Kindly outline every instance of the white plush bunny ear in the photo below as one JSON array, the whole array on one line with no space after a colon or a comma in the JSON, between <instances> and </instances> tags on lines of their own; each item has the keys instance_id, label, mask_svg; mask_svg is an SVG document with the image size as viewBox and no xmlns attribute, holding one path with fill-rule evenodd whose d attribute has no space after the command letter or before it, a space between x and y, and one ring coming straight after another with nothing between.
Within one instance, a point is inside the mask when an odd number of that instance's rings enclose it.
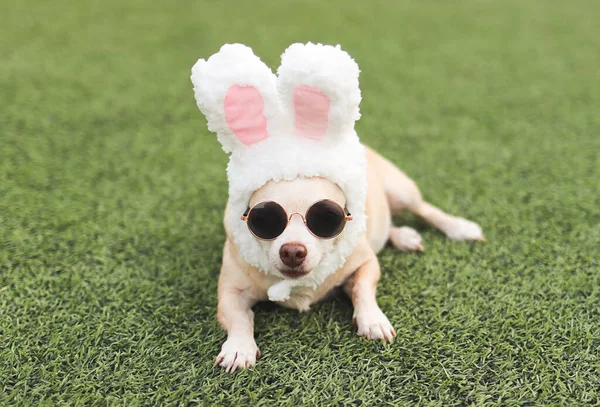
<instances>
[{"instance_id":1,"label":"white plush bunny ear","mask_svg":"<svg viewBox=\"0 0 600 407\"><path fill-rule=\"evenodd\" d=\"M280 114L280 110L276 88L276 77L272 72L247 46L240 44L226 44L206 61L201 59L193 66L191 78L194 88L195 98L199 108L207 118L209 130L217 133L218 138L226 152L231 152L238 147L251 145L267 138L273 131L272 127Z\"/></svg>"},{"instance_id":2,"label":"white plush bunny ear","mask_svg":"<svg viewBox=\"0 0 600 407\"><path fill-rule=\"evenodd\" d=\"M281 65L278 70L278 89L284 113L293 124L297 136L314 139L341 137L353 128L355 121L360 118L359 105L361 98L358 80L359 69L356 63L339 45L335 47L326 45L310 43L306 44L293 44L283 53Z\"/></svg>"}]
</instances>

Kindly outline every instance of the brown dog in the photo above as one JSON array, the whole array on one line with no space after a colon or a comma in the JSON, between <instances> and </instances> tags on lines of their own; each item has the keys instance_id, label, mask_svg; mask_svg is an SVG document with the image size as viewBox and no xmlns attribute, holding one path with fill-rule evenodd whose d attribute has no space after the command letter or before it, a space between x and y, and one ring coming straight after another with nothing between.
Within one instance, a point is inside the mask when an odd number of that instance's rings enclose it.
<instances>
[{"instance_id":1,"label":"brown dog","mask_svg":"<svg viewBox=\"0 0 600 407\"><path fill-rule=\"evenodd\" d=\"M360 90L358 84L359 69L354 60L339 47L308 44L292 44L284 53L277 77L248 47L238 44L227 44L207 60L200 59L191 70L197 104L206 116L209 129L215 132L225 151L231 153L228 169L229 195L224 222L227 235L218 287L218 319L229 335L215 363L231 371L253 365L259 353L253 334L253 305L259 301L269 300L303 311L326 296L334 287L342 286L354 305L353 320L360 335L369 339L391 341L395 335L394 329L377 304L376 288L380 273L377 255L389 239L400 251L423 251L421 236L409 227L392 227L392 215L406 209L423 218L453 239L465 241L484 240L478 224L447 214L424 201L415 183L388 161L361 144L354 129L354 123L359 117Z\"/></svg>"}]
</instances>

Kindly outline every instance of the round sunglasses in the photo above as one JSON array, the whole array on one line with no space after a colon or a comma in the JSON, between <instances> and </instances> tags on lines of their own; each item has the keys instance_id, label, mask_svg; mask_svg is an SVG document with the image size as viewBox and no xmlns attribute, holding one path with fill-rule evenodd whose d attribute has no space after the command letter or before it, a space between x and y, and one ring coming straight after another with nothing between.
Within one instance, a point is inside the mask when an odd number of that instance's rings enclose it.
<instances>
[{"instance_id":1,"label":"round sunglasses","mask_svg":"<svg viewBox=\"0 0 600 407\"><path fill-rule=\"evenodd\" d=\"M263 240L274 240L283 233L287 226L293 215L297 214L301 216L305 225L313 236L322 239L331 239L336 237L342 233L347 221L352 220L352 216L343 208L338 204L331 200L326 199L315 202L311 205L304 216L296 211L288 216L284 208L274 201L267 201L258 203L251 208L248 208L241 218L247 225L251 233L257 238Z\"/></svg>"}]
</instances>

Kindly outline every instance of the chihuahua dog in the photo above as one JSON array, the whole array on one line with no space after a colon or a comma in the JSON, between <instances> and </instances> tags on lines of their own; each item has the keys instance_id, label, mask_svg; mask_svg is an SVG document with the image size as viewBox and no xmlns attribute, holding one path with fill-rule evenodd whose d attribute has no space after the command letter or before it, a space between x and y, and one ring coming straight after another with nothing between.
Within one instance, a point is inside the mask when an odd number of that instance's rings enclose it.
<instances>
[{"instance_id":1,"label":"chihuahua dog","mask_svg":"<svg viewBox=\"0 0 600 407\"><path fill-rule=\"evenodd\" d=\"M376 289L381 274L377 254L389 240L394 247L403 252L424 251L421 235L411 227L393 227L391 217L405 210L412 212L457 241L484 241L481 228L474 222L450 215L424 201L416 184L388 160L361 144L354 130L354 123L359 117L358 65L341 48L310 44L293 44L283 55L277 77L246 47L240 44L226 45L207 61L200 59L191 71L197 104L207 118L209 129L216 132L224 150L231 153L228 169L229 195L224 221L226 237L218 286L218 321L228 334L215 363L231 372L254 365L261 355L254 338L253 307L257 302L270 300L290 308L305 311L337 287L342 287L354 306L353 321L359 335L371 340L381 340L391 343L396 334L392 325L377 304Z\"/></svg>"},{"instance_id":2,"label":"chihuahua dog","mask_svg":"<svg viewBox=\"0 0 600 407\"><path fill-rule=\"evenodd\" d=\"M324 298L332 289L342 286L354 305L353 322L359 335L372 340L384 340L390 343L396 335L393 327L378 305L376 299L376 289L380 276L380 268L376 255L384 246L388 240L401 252L424 251L422 239L417 231L409 227L392 227L392 216L407 210L422 218L455 241L481 241L485 239L479 225L463 218L452 216L425 201L415 183L394 165L375 152L367 148L366 152L368 164L367 229L342 267L329 277L315 290L308 288L296 292L280 305L304 311L311 305ZM244 262L237 250L230 230L226 229L227 238L225 243L222 266L218 286L218 320L229 335L215 363L230 371L254 365L260 353L253 336L253 315L252 308L257 302L268 300L267 291L277 277L265 274ZM265 244L264 249L276 269L280 270L282 277L292 279L310 273L328 248L329 241L319 239L306 232L306 226L300 216L292 216L284 234ZM272 201L280 203L287 213L305 213L311 203L326 199L336 202L342 207L346 204L344 195L338 186L323 178L314 177L278 182L270 181L254 193L250 202L250 207L260 202Z\"/></svg>"}]
</instances>

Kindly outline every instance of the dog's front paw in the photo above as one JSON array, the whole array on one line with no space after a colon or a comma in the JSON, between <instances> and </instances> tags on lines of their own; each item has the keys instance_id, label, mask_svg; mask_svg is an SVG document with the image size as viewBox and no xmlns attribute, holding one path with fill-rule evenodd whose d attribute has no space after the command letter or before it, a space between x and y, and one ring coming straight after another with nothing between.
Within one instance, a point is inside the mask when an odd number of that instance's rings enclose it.
<instances>
[{"instance_id":1,"label":"dog's front paw","mask_svg":"<svg viewBox=\"0 0 600 407\"><path fill-rule=\"evenodd\" d=\"M476 223L463 218L456 217L450 224L446 226L443 230L447 236L451 239L459 241L481 241L485 240L481 227Z\"/></svg>"},{"instance_id":2,"label":"dog's front paw","mask_svg":"<svg viewBox=\"0 0 600 407\"><path fill-rule=\"evenodd\" d=\"M384 339L387 343L392 343L393 339L397 334L388 319L379 308L374 308L363 311L355 311L353 319L353 323L358 329L358 335L370 340L380 340Z\"/></svg>"},{"instance_id":3,"label":"dog's front paw","mask_svg":"<svg viewBox=\"0 0 600 407\"><path fill-rule=\"evenodd\" d=\"M230 336L222 346L220 354L217 357L215 364L225 368L227 372L233 373L238 369L243 369L255 365L257 359L260 358L260 352L253 338L249 339L243 338L231 338Z\"/></svg>"}]
</instances>

